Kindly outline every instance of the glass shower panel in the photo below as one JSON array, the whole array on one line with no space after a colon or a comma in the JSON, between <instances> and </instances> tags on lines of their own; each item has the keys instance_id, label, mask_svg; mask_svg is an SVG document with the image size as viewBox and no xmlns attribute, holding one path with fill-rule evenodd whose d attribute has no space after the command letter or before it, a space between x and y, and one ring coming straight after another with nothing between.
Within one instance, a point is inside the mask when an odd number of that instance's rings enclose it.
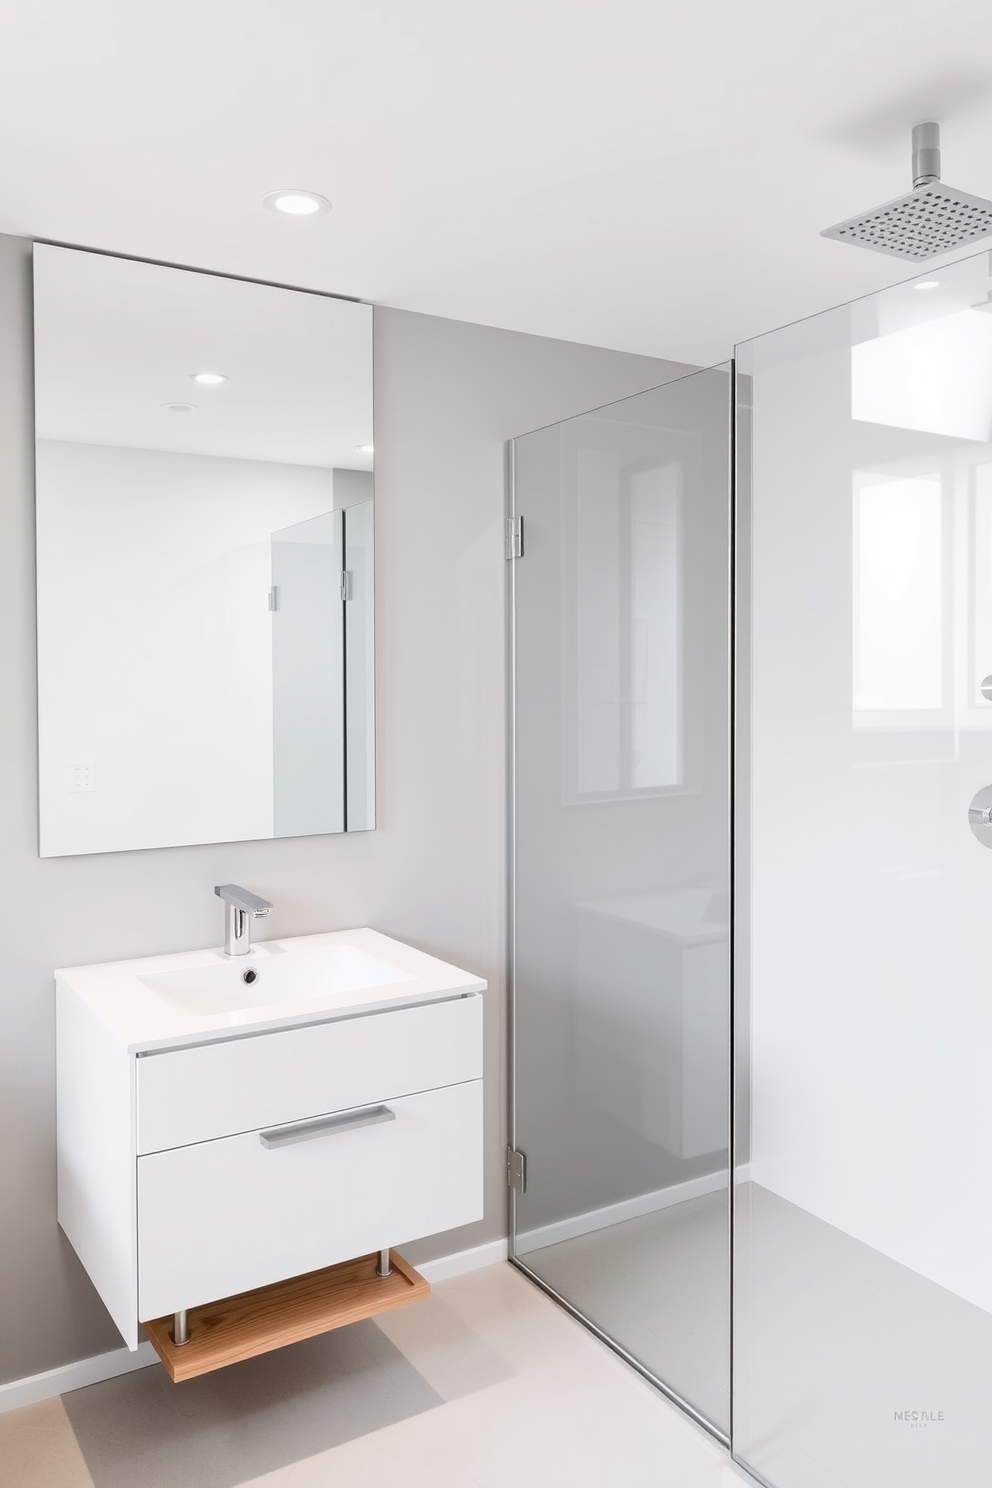
<instances>
[{"instance_id":1,"label":"glass shower panel","mask_svg":"<svg viewBox=\"0 0 992 1488\"><path fill-rule=\"evenodd\" d=\"M739 467L740 551L753 557L741 570L741 595L750 586L751 610L738 609L739 679L752 678L750 727L741 688L740 760L751 750L750 812L746 776L738 775L738 880L752 907L750 965L738 946L735 1002L738 1134L735 1175L734 1446L737 1457L777 1488L977 1488L989 1482L987 1439L992 1382L992 1003L988 951L992 854L968 816L975 795L992 783L992 703L981 688L992 669L992 324L988 254L748 343L738 355L738 430L754 451Z\"/></svg>"},{"instance_id":2,"label":"glass shower panel","mask_svg":"<svg viewBox=\"0 0 992 1488\"><path fill-rule=\"evenodd\" d=\"M273 763L274 832L277 836L345 830L345 682L343 609L340 592L343 563L343 512L332 510L274 532L271 539L272 615Z\"/></svg>"},{"instance_id":3,"label":"glass shower panel","mask_svg":"<svg viewBox=\"0 0 992 1488\"><path fill-rule=\"evenodd\" d=\"M526 1191L515 1196L512 1235L515 1260L720 1434L729 1430L729 1226L728 1219L730 374L726 366L702 372L514 441L515 515L523 517L523 556L515 564L515 934L514 989L515 1145L526 1157Z\"/></svg>"}]
</instances>

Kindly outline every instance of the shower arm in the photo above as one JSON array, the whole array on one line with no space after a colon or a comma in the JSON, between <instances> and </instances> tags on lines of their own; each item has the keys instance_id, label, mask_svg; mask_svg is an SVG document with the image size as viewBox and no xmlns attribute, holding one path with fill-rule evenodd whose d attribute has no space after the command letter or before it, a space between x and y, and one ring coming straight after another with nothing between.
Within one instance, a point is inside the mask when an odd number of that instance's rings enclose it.
<instances>
[{"instance_id":1,"label":"shower arm","mask_svg":"<svg viewBox=\"0 0 992 1488\"><path fill-rule=\"evenodd\" d=\"M939 182L941 165L940 152L940 133L939 124L935 122L924 122L914 126L912 133L912 172L914 189L918 189L934 182Z\"/></svg>"}]
</instances>

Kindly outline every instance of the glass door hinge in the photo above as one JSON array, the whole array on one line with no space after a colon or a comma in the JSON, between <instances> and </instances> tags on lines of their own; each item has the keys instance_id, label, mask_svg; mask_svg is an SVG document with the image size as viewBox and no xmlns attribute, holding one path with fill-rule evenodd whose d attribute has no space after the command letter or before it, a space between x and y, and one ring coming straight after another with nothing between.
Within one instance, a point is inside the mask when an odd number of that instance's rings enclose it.
<instances>
[{"instance_id":1,"label":"glass door hinge","mask_svg":"<svg viewBox=\"0 0 992 1488\"><path fill-rule=\"evenodd\" d=\"M526 1190L526 1159L524 1154L511 1148L507 1148L507 1184L513 1190L523 1194Z\"/></svg>"},{"instance_id":2,"label":"glass door hinge","mask_svg":"<svg viewBox=\"0 0 992 1488\"><path fill-rule=\"evenodd\" d=\"M268 608L270 612L274 612L278 610L279 606L279 593L278 586L270 586L268 593Z\"/></svg>"},{"instance_id":3,"label":"glass door hinge","mask_svg":"<svg viewBox=\"0 0 992 1488\"><path fill-rule=\"evenodd\" d=\"M506 518L505 537L505 554L507 561L523 557L523 520L522 516Z\"/></svg>"},{"instance_id":4,"label":"glass door hinge","mask_svg":"<svg viewBox=\"0 0 992 1488\"><path fill-rule=\"evenodd\" d=\"M351 589L350 585L351 573L347 570L341 571L340 586L340 598L342 602L348 602L351 598Z\"/></svg>"}]
</instances>

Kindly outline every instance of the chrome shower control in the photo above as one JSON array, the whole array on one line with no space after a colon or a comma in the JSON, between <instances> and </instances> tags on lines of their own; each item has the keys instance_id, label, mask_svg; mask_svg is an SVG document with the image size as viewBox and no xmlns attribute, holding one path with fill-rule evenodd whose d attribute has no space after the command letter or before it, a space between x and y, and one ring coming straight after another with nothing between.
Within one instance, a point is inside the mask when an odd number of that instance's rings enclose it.
<instances>
[{"instance_id":1,"label":"chrome shower control","mask_svg":"<svg viewBox=\"0 0 992 1488\"><path fill-rule=\"evenodd\" d=\"M968 808L968 823L978 841L987 847L992 847L992 786L986 786L977 792Z\"/></svg>"},{"instance_id":2,"label":"chrome shower control","mask_svg":"<svg viewBox=\"0 0 992 1488\"><path fill-rule=\"evenodd\" d=\"M992 673L981 680L980 687L980 691L983 697L988 701L992 701Z\"/></svg>"}]
</instances>

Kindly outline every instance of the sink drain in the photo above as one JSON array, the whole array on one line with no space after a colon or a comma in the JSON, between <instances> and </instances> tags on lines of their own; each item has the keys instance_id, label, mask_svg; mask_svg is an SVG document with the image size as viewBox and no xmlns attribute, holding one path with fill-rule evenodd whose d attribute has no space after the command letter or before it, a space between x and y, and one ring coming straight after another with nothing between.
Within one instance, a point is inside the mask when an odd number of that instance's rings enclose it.
<instances>
[{"instance_id":1,"label":"sink drain","mask_svg":"<svg viewBox=\"0 0 992 1488\"><path fill-rule=\"evenodd\" d=\"M247 969L242 974L242 981L249 985L255 982L258 976L258 972L253 969Z\"/></svg>"}]
</instances>

